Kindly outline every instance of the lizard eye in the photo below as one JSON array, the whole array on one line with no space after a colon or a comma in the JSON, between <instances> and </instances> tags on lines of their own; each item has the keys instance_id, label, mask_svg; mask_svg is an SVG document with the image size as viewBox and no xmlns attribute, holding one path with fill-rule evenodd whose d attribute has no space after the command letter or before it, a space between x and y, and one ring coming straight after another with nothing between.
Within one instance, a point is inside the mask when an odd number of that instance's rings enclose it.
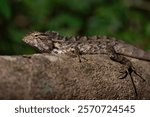
<instances>
[{"instance_id":1,"label":"lizard eye","mask_svg":"<svg viewBox=\"0 0 150 117\"><path fill-rule=\"evenodd\" d=\"M33 36L37 37L39 35L36 34Z\"/></svg>"}]
</instances>

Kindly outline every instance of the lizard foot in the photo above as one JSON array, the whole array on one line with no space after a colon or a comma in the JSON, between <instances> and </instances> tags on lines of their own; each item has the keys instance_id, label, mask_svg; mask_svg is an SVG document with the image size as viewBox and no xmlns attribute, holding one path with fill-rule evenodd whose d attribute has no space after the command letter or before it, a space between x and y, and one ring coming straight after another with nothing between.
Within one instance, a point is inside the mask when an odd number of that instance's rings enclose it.
<instances>
[{"instance_id":1,"label":"lizard foot","mask_svg":"<svg viewBox=\"0 0 150 117\"><path fill-rule=\"evenodd\" d=\"M125 78L129 75L130 76L133 87L134 88L135 96L138 96L137 91L135 84L133 80L132 73L135 73L144 83L145 79L138 73L137 73L134 67L130 67L125 71L120 71L121 75L120 74L119 79L124 79ZM123 77L120 77L121 76Z\"/></svg>"}]
</instances>

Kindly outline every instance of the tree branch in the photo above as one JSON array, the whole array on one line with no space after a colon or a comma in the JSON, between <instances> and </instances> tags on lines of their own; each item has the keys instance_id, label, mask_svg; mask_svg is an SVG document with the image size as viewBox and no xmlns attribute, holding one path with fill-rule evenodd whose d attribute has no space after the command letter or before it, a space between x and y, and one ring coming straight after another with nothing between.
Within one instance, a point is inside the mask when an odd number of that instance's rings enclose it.
<instances>
[{"instance_id":1,"label":"tree branch","mask_svg":"<svg viewBox=\"0 0 150 117\"><path fill-rule=\"evenodd\" d=\"M146 82L142 82L138 77L139 76L134 75L133 79L135 83L137 89L138 97L135 97L133 88L130 77L123 79L118 78L121 65L111 60L106 56L102 55L88 55L84 56L88 61L83 59L81 63L79 63L77 58L59 57L54 56L45 54L36 54L29 56L0 56L0 99L150 99L150 73L149 75L150 67L149 63L144 61L133 59L132 60L137 70L141 71L143 77L145 78Z\"/></svg>"}]
</instances>

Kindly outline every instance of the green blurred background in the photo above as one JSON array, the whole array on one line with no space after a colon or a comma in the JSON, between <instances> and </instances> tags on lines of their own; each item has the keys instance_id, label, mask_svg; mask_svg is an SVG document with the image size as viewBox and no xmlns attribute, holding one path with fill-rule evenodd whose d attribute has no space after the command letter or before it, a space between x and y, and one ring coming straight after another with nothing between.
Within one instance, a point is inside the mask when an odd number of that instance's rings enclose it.
<instances>
[{"instance_id":1,"label":"green blurred background","mask_svg":"<svg viewBox=\"0 0 150 117\"><path fill-rule=\"evenodd\" d=\"M21 41L22 37L26 35L28 32L37 31L56 31L65 36L78 35L107 35L117 37L118 39L122 39L146 50L150 50L150 0L0 0L0 54L3 55L32 54L30 53L36 52Z\"/></svg>"}]
</instances>

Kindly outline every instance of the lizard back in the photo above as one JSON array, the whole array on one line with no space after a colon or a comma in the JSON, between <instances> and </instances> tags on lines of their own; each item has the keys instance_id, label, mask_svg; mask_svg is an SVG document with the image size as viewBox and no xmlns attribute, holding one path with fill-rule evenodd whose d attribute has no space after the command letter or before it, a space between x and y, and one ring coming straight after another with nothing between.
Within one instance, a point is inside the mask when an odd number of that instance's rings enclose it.
<instances>
[{"instance_id":1,"label":"lizard back","mask_svg":"<svg viewBox=\"0 0 150 117\"><path fill-rule=\"evenodd\" d=\"M74 47L78 47L82 54L100 54L102 53L107 54L108 45L109 45L113 46L117 54L118 53L127 56L139 59L146 60L150 61L150 52L147 52L143 50L125 42L120 40L115 39L117 38L106 36L77 36L65 37L56 32L44 32L46 33L38 32L34 32L29 34L23 38L23 41L31 46L35 47L36 48L42 52L46 52L51 53L51 52L60 53L62 54L67 52L70 48Z\"/></svg>"}]
</instances>

